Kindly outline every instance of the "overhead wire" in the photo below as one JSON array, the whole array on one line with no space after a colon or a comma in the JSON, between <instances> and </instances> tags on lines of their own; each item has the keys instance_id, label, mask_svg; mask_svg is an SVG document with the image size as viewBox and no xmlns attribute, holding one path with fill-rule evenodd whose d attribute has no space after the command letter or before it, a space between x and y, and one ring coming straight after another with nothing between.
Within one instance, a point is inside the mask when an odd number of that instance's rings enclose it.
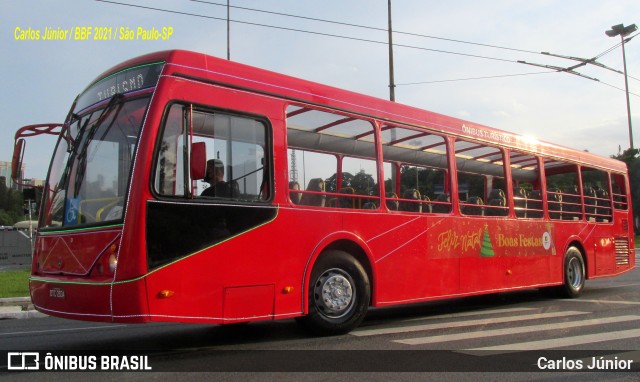
<instances>
[{"instance_id":1,"label":"overhead wire","mask_svg":"<svg viewBox=\"0 0 640 382\"><path fill-rule=\"evenodd\" d=\"M231 22L241 24L264 27L275 29L305 33L310 34L356 41L388 45L388 42L340 35L322 32L312 31L295 28L266 24L237 20L228 20ZM196 17L223 21L227 21L226 18L204 15L194 13L164 9L146 6L124 3L108 0L95 0L99 2L150 10ZM440 53L456 55L482 59L506 62L517 63L517 61L508 59L480 55L457 52L416 46L403 44L393 44L394 46Z\"/></svg>"},{"instance_id":2,"label":"overhead wire","mask_svg":"<svg viewBox=\"0 0 640 382\"><path fill-rule=\"evenodd\" d=\"M547 71L524 73L520 73L499 75L485 76L464 78L454 79L440 80L426 81L406 83L396 84L394 85L398 86L412 85L427 84L448 82L466 81L471 80L490 79L508 77L522 76L537 75L544 74L557 73L556 69L555 70Z\"/></svg>"},{"instance_id":3,"label":"overhead wire","mask_svg":"<svg viewBox=\"0 0 640 382\"><path fill-rule=\"evenodd\" d=\"M188 0L188 1L218 6L227 7L244 10L275 15L321 22L358 28L388 32L388 29L363 25L331 20L317 18L286 13L265 10L231 5L202 0ZM535 54L542 54L539 52L522 49L475 42L448 38L437 36L394 30L392 31L395 34L400 34L412 36L446 41L494 48L513 51Z\"/></svg>"},{"instance_id":4,"label":"overhead wire","mask_svg":"<svg viewBox=\"0 0 640 382\"><path fill-rule=\"evenodd\" d=\"M235 23L310 34L356 41L388 45L388 42L307 30L295 28L231 19L188 12L178 11L146 6L126 3L110 0L95 0L104 3L175 14L223 21L227 21ZM516 60L437 49L421 47L412 45L394 43L393 46L453 55L504 62L515 63L521 63ZM387 31L386 29L328 20L295 15L244 7L232 6L234 8L298 18L331 23L348 26L378 30L383 31ZM526 50L472 42L419 34L408 32L402 32L398 31L397 33L422 37L495 48L537 54L542 54L541 52L537 52ZM553 71L501 75L471 78L456 79L450 80L428 81L399 84L394 84L397 86L445 82L464 81L476 79L482 79L530 75L561 72L561 70L551 70ZM195 2L226 7L228 5L204 0L189 0ZM599 54L596 58L602 57L620 46L622 42ZM604 82L598 80L598 82L619 90L625 91L625 90ZM627 41L636 36L637 34L627 39ZM629 92L635 96L639 95Z\"/></svg>"},{"instance_id":5,"label":"overhead wire","mask_svg":"<svg viewBox=\"0 0 640 382\"><path fill-rule=\"evenodd\" d=\"M305 16L254 8L240 6L203 0L187 0L193 2L248 11L300 19L320 22L378 31L388 32L388 29L345 22ZM545 52L540 52L529 50L475 42L448 38L443 37L396 30L392 30L393 34L398 34L433 39L492 48L534 54L545 55ZM592 58L595 60L613 51L623 44L619 43ZM529 75L529 73L523 73L521 74L495 76L498 77L505 77L512 76ZM637 34L627 38L625 42L627 42L637 35ZM492 78L492 76L487 77L480 77L477 79ZM427 81L422 83L432 83L437 81ZM636 80L640 80L629 75L628 77ZM449 80L438 81L440 82L448 82ZM395 84L396 86L405 84ZM459 79L463 81L468 79Z\"/></svg>"}]
</instances>

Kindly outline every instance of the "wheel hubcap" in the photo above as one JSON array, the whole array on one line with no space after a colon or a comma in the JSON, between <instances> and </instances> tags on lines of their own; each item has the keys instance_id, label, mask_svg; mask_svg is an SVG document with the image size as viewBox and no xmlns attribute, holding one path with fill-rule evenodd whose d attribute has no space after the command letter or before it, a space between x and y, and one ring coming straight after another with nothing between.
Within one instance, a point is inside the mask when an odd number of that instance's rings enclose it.
<instances>
[{"instance_id":1,"label":"wheel hubcap","mask_svg":"<svg viewBox=\"0 0 640 382\"><path fill-rule=\"evenodd\" d=\"M325 272L318 280L314 289L316 305L321 313L328 317L335 318L341 317L348 313L352 306L355 295L355 291L353 287L353 282L350 276L342 270L337 269L333 269Z\"/></svg>"},{"instance_id":2,"label":"wheel hubcap","mask_svg":"<svg viewBox=\"0 0 640 382\"><path fill-rule=\"evenodd\" d=\"M568 270L568 275L567 275L569 283L571 286L577 289L582 285L582 268L580 262L577 258L572 258L569 263Z\"/></svg>"}]
</instances>

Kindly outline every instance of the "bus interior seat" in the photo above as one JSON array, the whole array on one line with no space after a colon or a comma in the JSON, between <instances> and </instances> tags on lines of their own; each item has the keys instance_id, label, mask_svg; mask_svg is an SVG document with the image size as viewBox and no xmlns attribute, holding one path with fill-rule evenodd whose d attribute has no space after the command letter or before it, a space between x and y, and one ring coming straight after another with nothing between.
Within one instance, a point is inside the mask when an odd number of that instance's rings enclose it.
<instances>
[{"instance_id":1,"label":"bus interior seat","mask_svg":"<svg viewBox=\"0 0 640 382\"><path fill-rule=\"evenodd\" d=\"M527 193L525 189L521 187L517 187L519 188L514 189L514 204L516 216L520 218L527 218L527 208L528 202Z\"/></svg>"},{"instance_id":2,"label":"bus interior seat","mask_svg":"<svg viewBox=\"0 0 640 382\"><path fill-rule=\"evenodd\" d=\"M451 211L451 204L450 195L447 193L442 193L437 196L435 201L438 203L434 203L433 208L433 212L436 213L450 213Z\"/></svg>"},{"instance_id":3,"label":"bus interior seat","mask_svg":"<svg viewBox=\"0 0 640 382\"><path fill-rule=\"evenodd\" d=\"M304 193L301 199L301 204L309 206L317 206L324 207L325 205L326 195L318 194ZM320 178L314 178L309 181L306 191L317 192L325 192L325 182Z\"/></svg>"},{"instance_id":4,"label":"bus interior seat","mask_svg":"<svg viewBox=\"0 0 640 382\"><path fill-rule=\"evenodd\" d=\"M497 207L495 208L487 208L487 216L503 216L507 215L508 211L503 207L506 207L506 199L504 191L501 189L495 189L490 192L488 201L488 205L492 207Z\"/></svg>"},{"instance_id":5,"label":"bus interior seat","mask_svg":"<svg viewBox=\"0 0 640 382\"><path fill-rule=\"evenodd\" d=\"M354 197L346 196L340 196L338 200L338 206L336 207L345 208L356 208L355 204L356 202L355 198ZM350 187L342 187L339 192L340 194L349 195L355 195L355 191L354 188Z\"/></svg>"},{"instance_id":6,"label":"bus interior seat","mask_svg":"<svg viewBox=\"0 0 640 382\"><path fill-rule=\"evenodd\" d=\"M471 196L464 204L462 207L462 213L466 215L484 216L484 209L483 205L484 205L482 198L478 196Z\"/></svg>"},{"instance_id":7,"label":"bus interior seat","mask_svg":"<svg viewBox=\"0 0 640 382\"><path fill-rule=\"evenodd\" d=\"M420 193L417 189L407 189L403 194L403 199L411 200L413 201L401 201L398 208L402 211L417 212L421 212L421 204L419 201L421 200Z\"/></svg>"},{"instance_id":8,"label":"bus interior seat","mask_svg":"<svg viewBox=\"0 0 640 382\"><path fill-rule=\"evenodd\" d=\"M528 194L527 206L528 210L527 211L527 218L541 218L543 215L543 211L541 190L533 190Z\"/></svg>"},{"instance_id":9,"label":"bus interior seat","mask_svg":"<svg viewBox=\"0 0 640 382\"><path fill-rule=\"evenodd\" d=\"M579 194L578 186L569 187L563 195L562 199L563 205L563 219L568 220L576 220L580 219L582 213L581 210L581 202ZM596 201L592 199L590 201L594 203Z\"/></svg>"},{"instance_id":10,"label":"bus interior seat","mask_svg":"<svg viewBox=\"0 0 640 382\"><path fill-rule=\"evenodd\" d=\"M423 197L422 212L428 213L432 213L432 207L431 200L427 195L423 196Z\"/></svg>"},{"instance_id":11,"label":"bus interior seat","mask_svg":"<svg viewBox=\"0 0 640 382\"><path fill-rule=\"evenodd\" d=\"M598 198L596 202L597 207L597 215L608 215L606 216L598 216L596 220L603 222L608 222L611 214L611 203L609 199L609 193L605 190L601 188L597 188L595 191Z\"/></svg>"},{"instance_id":12,"label":"bus interior seat","mask_svg":"<svg viewBox=\"0 0 640 382\"><path fill-rule=\"evenodd\" d=\"M298 192L295 192L300 190L300 186L298 182L296 181L293 181L289 182L290 197L291 201L295 204L299 204L301 203L302 193Z\"/></svg>"},{"instance_id":13,"label":"bus interior seat","mask_svg":"<svg viewBox=\"0 0 640 382\"><path fill-rule=\"evenodd\" d=\"M596 209L596 191L591 187L585 187L583 191L584 191L584 195L585 211L587 215L587 220L595 219Z\"/></svg>"},{"instance_id":14,"label":"bus interior seat","mask_svg":"<svg viewBox=\"0 0 640 382\"><path fill-rule=\"evenodd\" d=\"M372 201L367 201L369 202L364 203L362 209L371 210L375 210L377 209L377 205L376 203Z\"/></svg>"},{"instance_id":15,"label":"bus interior seat","mask_svg":"<svg viewBox=\"0 0 640 382\"><path fill-rule=\"evenodd\" d=\"M562 218L562 195L560 189L556 188L550 188L547 195L549 214L549 218L558 220Z\"/></svg>"},{"instance_id":16,"label":"bus interior seat","mask_svg":"<svg viewBox=\"0 0 640 382\"><path fill-rule=\"evenodd\" d=\"M391 199L397 199L398 197L396 193L394 192L388 192L385 197L389 199L386 201L386 205L389 210L396 211L398 210L399 204L397 200L388 200Z\"/></svg>"}]
</instances>

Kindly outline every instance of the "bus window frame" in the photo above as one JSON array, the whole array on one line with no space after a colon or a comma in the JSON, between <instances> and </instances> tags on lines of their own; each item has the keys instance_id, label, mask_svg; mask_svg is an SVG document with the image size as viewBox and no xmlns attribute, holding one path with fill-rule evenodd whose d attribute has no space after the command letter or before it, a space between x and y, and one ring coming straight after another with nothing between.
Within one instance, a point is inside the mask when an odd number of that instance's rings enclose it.
<instances>
[{"instance_id":1,"label":"bus window frame","mask_svg":"<svg viewBox=\"0 0 640 382\"><path fill-rule=\"evenodd\" d=\"M379 144L379 127L376 119L371 117L323 106L291 101L284 104L284 111L285 149L287 153L287 200L290 206L297 208L318 208L317 206L295 203L291 198L291 192L302 195L315 194L326 196L325 204L319 208L332 210L370 211L378 211L384 200L380 194L384 188L381 184L380 178L382 173L381 164L381 154ZM320 112L367 123L371 128L366 135L372 135L373 142L363 141L373 145L373 156L368 157L333 151L324 151L317 147L309 148L289 145L289 127L287 109L292 106L300 108L293 113L296 113L301 110ZM326 190L326 179L322 179L325 184L325 190L321 192L307 191L307 184L301 184L299 179L297 180L300 190L289 189L289 184L294 181L290 178L291 168L288 158L288 150L304 151L333 156L337 159L335 172L336 180L336 192L330 192ZM330 197L337 198L345 198L345 194L339 192L342 181L343 165L344 158L349 158L373 161L376 167L375 177L377 178L377 195L366 195L354 194L347 197L367 201L376 201L376 209L352 208L327 205ZM363 133L349 137L342 137L350 140L359 141L355 138Z\"/></svg>"},{"instance_id":2,"label":"bus window frame","mask_svg":"<svg viewBox=\"0 0 640 382\"><path fill-rule=\"evenodd\" d=\"M450 156L451 151L450 142L452 136L426 127L418 127L396 122L386 121L380 121L380 126L377 132L380 150L380 161L381 181L378 182L382 184L381 196L385 196L381 202L384 207L386 212L395 213L450 215L454 212L454 199L451 195L453 182L452 175L452 162ZM412 202L398 194L401 188L401 170L403 165L430 169L442 171L444 175L443 190L443 194L448 196L449 201L444 201L432 200L425 203L432 206L439 206L448 207L448 212L405 211L400 209L399 202ZM446 167L442 168L422 163L409 162L399 160L385 156L384 149L385 145L391 148L395 147L382 142L382 132L385 130L390 130L395 128L409 130L423 136L432 135L442 139L442 145L444 149L444 154L441 154L446 162ZM391 164L394 175L391 179L395 179L395 183L391 185L394 189L386 190L384 167L385 163ZM407 150L424 152L424 150L400 147L396 147L402 149ZM390 208L389 204L398 205L397 209ZM401 142L406 141L408 137L400 138ZM395 193L395 197L388 196Z\"/></svg>"},{"instance_id":3,"label":"bus window frame","mask_svg":"<svg viewBox=\"0 0 640 382\"><path fill-rule=\"evenodd\" d=\"M453 147L451 156L455 164L456 197L458 206L456 213L463 217L480 218L496 218L500 219L511 218L515 218L515 214L513 206L513 192L509 186L512 181L510 167L510 159L507 146L500 146L477 140L466 137L454 137L452 144ZM456 156L460 152L455 147L457 142L463 142L476 145L463 148L460 150L471 151L482 148L491 148L496 150L495 153L500 153L501 160L494 160L490 162L501 162L501 165L493 164L502 168L502 176L490 174L486 171L482 172L474 172L467 170L461 170L458 166L458 160L475 160L478 158L465 158ZM460 197L460 184L459 173L475 176L479 176L484 178L484 197L481 204L466 203L470 198L463 202ZM490 192L494 190L502 190L505 200L505 206L492 206L488 204ZM488 176L492 177L492 186L495 178L500 179L504 182L504 189L496 188L488 189ZM464 209L479 208L482 213L465 213ZM497 215L487 214L487 211L498 211ZM484 154L480 157L488 156L488 154ZM502 210L505 214L499 214Z\"/></svg>"},{"instance_id":4,"label":"bus window frame","mask_svg":"<svg viewBox=\"0 0 640 382\"><path fill-rule=\"evenodd\" d=\"M273 127L268 117L261 115L207 105L186 100L172 99L165 103L162 116L154 144L152 161L149 179L151 193L156 200L191 202L195 201L212 204L269 205L273 204L274 198L274 171L273 158L274 154L273 141ZM192 115L194 111L204 112L214 114L222 114L234 117L251 119L262 124L264 128L264 147L265 159L263 167L263 178L268 178L268 197L264 199L251 201L235 199L201 197L194 194L193 180L190 173L191 145L193 136ZM175 105L180 105L185 109L190 110L184 118L188 118L188 127L184 129L185 138L183 140L187 148L186 158L183 158L183 175L185 186L190 191L182 195L171 195L159 193L155 186L160 147L163 139L168 117L171 109Z\"/></svg>"},{"instance_id":5,"label":"bus window frame","mask_svg":"<svg viewBox=\"0 0 640 382\"><path fill-rule=\"evenodd\" d=\"M509 201L513 206L513 217L519 220L549 220L549 217L545 215L546 207L546 176L543 165L544 157L538 154L531 153L520 149L509 148L511 149L506 150L506 157L508 160L508 177L510 184L511 197ZM512 154L516 153L529 156L535 159L535 163L537 174L538 190L540 194L540 199L532 199L526 196L525 200L527 204L530 199L540 204L540 209L530 208L528 204L525 208L516 207L516 197L515 192L516 180L513 176ZM518 211L522 211L526 214L532 212L540 215L538 216L518 216ZM518 179L518 184L521 182Z\"/></svg>"}]
</instances>

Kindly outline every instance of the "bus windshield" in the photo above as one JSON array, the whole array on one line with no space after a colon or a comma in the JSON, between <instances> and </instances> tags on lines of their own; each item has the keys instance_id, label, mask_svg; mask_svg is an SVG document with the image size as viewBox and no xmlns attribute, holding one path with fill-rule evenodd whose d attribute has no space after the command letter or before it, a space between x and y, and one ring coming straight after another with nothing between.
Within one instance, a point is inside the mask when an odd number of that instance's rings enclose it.
<instances>
[{"instance_id":1,"label":"bus windshield","mask_svg":"<svg viewBox=\"0 0 640 382\"><path fill-rule=\"evenodd\" d=\"M112 223L122 220L127 187L139 134L150 99L150 95L127 98L118 93L107 102L79 114L74 114L60 137L51 166L45 193L45 209L42 215L41 228L66 228L91 224Z\"/></svg>"}]
</instances>

